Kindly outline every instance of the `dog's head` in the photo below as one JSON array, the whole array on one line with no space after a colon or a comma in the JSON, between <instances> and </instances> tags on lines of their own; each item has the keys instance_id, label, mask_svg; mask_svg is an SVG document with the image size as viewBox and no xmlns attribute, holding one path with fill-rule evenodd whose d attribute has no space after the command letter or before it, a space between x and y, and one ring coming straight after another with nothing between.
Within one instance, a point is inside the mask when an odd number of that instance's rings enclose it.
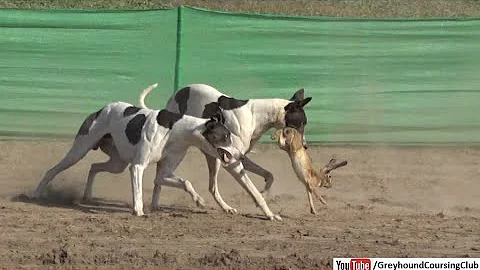
<instances>
[{"instance_id":1,"label":"dog's head","mask_svg":"<svg viewBox=\"0 0 480 270\"><path fill-rule=\"evenodd\" d=\"M293 128L299 131L302 136L302 143L305 148L307 148L307 144L305 138L305 127L307 124L307 119L306 115L304 111L304 106L310 102L312 98L310 97L304 98L304 89L302 88L297 91L291 98L289 103L284 107L284 123L285 127Z\"/></svg>"},{"instance_id":2,"label":"dog's head","mask_svg":"<svg viewBox=\"0 0 480 270\"><path fill-rule=\"evenodd\" d=\"M219 158L223 165L231 164L235 162L240 159L241 153L234 147L232 139L230 130L225 127L224 123L225 121L221 111L210 118L205 124L205 128L202 134L208 143L215 148L215 153L209 153Z\"/></svg>"},{"instance_id":3,"label":"dog's head","mask_svg":"<svg viewBox=\"0 0 480 270\"><path fill-rule=\"evenodd\" d=\"M332 187L332 177L330 173L332 171L340 167L347 165L347 161L345 160L337 163L335 159L331 159L321 170L320 181L318 182L318 186L328 188Z\"/></svg>"}]
</instances>

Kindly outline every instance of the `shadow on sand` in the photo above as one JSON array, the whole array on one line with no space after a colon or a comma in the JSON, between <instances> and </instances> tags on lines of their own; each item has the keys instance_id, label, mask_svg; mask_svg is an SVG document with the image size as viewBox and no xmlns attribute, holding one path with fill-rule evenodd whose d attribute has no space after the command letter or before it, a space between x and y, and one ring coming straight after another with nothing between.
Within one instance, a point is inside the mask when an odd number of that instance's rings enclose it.
<instances>
[{"instance_id":1,"label":"shadow on sand","mask_svg":"<svg viewBox=\"0 0 480 270\"><path fill-rule=\"evenodd\" d=\"M99 198L92 198L92 200L88 202L82 202L81 199L71 198L62 196L58 197L54 196L50 196L51 194L50 192L49 196L43 196L38 199L31 198L25 194L21 194L14 196L11 200L15 202L20 202L25 203L34 204L47 207L56 207L76 210L81 211L85 213L102 213L100 212L114 213L118 212L129 213L130 209L129 205L123 202L111 200L107 200Z\"/></svg>"},{"instance_id":2,"label":"shadow on sand","mask_svg":"<svg viewBox=\"0 0 480 270\"><path fill-rule=\"evenodd\" d=\"M78 192L71 188L59 189L47 187L41 198L37 199L32 198L24 193L16 195L11 198L11 201L33 204L48 207L56 207L75 210L87 213L132 213L131 205L123 201L113 200L98 198L92 198L92 201L84 202ZM149 205L144 204L145 214L163 213L175 216L186 217L190 214L208 214L208 209L193 209L185 206L175 205L160 205L155 210L151 210Z\"/></svg>"}]
</instances>

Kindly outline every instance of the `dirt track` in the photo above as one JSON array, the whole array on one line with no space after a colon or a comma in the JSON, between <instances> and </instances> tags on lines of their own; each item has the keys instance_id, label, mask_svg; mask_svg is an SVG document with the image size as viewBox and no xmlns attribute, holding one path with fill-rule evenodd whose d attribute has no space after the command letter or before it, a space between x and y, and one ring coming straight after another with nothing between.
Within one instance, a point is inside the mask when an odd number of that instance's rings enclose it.
<instances>
[{"instance_id":1,"label":"dirt track","mask_svg":"<svg viewBox=\"0 0 480 270\"><path fill-rule=\"evenodd\" d=\"M1 175L0 180L0 266L113 267L144 267L153 266L176 267L254 267L301 268L330 266L332 257L370 256L381 257L421 257L464 256L479 257L480 235L480 188L480 149L468 148L406 148L326 147L309 149L315 164L325 163L332 156L348 159L349 165L334 173L333 188L320 192L327 195L329 205L326 209L317 202L318 216L310 215L305 190L295 177L286 154L271 146L258 145L250 157L272 171L276 177L271 194L266 197L271 209L285 217L283 222L266 221L258 217L260 210L234 180L222 170L220 176L220 189L226 202L240 211L238 215L227 215L220 210L207 190L208 182L204 159L192 148L178 171L178 175L189 179L207 202L207 209L198 209L185 192L169 188L163 188L161 199L164 210L153 212L148 210L152 190L153 166L147 170L144 185L144 197L148 217L136 218L128 213L131 200L128 170L120 175L99 174L94 189L95 203L89 206L79 203L90 163L106 159L101 153L92 152L78 164L57 177L53 182L49 200L36 203L26 201L21 194L30 194L44 172L62 157L71 142L0 142ZM263 188L263 179L249 174L257 187Z\"/></svg>"}]
</instances>

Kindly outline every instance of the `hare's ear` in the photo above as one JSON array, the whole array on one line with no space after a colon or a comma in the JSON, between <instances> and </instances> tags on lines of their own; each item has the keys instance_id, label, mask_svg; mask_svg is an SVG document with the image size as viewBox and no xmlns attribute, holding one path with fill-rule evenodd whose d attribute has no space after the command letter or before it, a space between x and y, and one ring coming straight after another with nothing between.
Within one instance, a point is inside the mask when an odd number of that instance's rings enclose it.
<instances>
[{"instance_id":1,"label":"hare's ear","mask_svg":"<svg viewBox=\"0 0 480 270\"><path fill-rule=\"evenodd\" d=\"M342 161L333 165L331 169L332 170L336 169L340 167L346 166L348 163L345 159L344 161Z\"/></svg>"},{"instance_id":2,"label":"hare's ear","mask_svg":"<svg viewBox=\"0 0 480 270\"><path fill-rule=\"evenodd\" d=\"M336 169L340 167L346 166L349 163L346 160L342 161L338 163L337 163L335 159L331 159L329 163L328 164L324 166L323 170L325 173L329 173L331 171Z\"/></svg>"},{"instance_id":3,"label":"hare's ear","mask_svg":"<svg viewBox=\"0 0 480 270\"><path fill-rule=\"evenodd\" d=\"M335 164L336 163L336 159L334 158L332 158L327 165L327 166L331 166Z\"/></svg>"}]
</instances>

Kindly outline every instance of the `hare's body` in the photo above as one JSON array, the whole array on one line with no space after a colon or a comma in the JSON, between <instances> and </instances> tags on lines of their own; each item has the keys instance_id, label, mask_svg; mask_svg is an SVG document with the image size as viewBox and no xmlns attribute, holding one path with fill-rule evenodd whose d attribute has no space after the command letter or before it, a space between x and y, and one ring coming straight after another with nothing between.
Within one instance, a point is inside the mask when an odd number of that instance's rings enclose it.
<instances>
[{"instance_id":1,"label":"hare's body","mask_svg":"<svg viewBox=\"0 0 480 270\"><path fill-rule=\"evenodd\" d=\"M299 180L303 183L305 183L305 179L308 179L317 178L316 172L313 170L312 161L310 157L307 153L305 149L306 148L300 148L298 151L294 152L288 152L288 154L290 158L293 169Z\"/></svg>"},{"instance_id":2,"label":"hare's body","mask_svg":"<svg viewBox=\"0 0 480 270\"><path fill-rule=\"evenodd\" d=\"M277 130L275 134L272 135L272 139L277 141L281 149L287 152L290 158L293 169L296 174L298 179L304 184L306 188L310 206L310 210L312 214L317 214L314 206L312 193L326 206L326 202L324 198L316 192L315 188L320 187L331 188L331 178L330 171L347 164L347 160L337 164L334 158L320 170L314 170L312 160L308 154L302 143L303 141L302 135L294 129L290 128L286 128L281 130Z\"/></svg>"}]
</instances>

